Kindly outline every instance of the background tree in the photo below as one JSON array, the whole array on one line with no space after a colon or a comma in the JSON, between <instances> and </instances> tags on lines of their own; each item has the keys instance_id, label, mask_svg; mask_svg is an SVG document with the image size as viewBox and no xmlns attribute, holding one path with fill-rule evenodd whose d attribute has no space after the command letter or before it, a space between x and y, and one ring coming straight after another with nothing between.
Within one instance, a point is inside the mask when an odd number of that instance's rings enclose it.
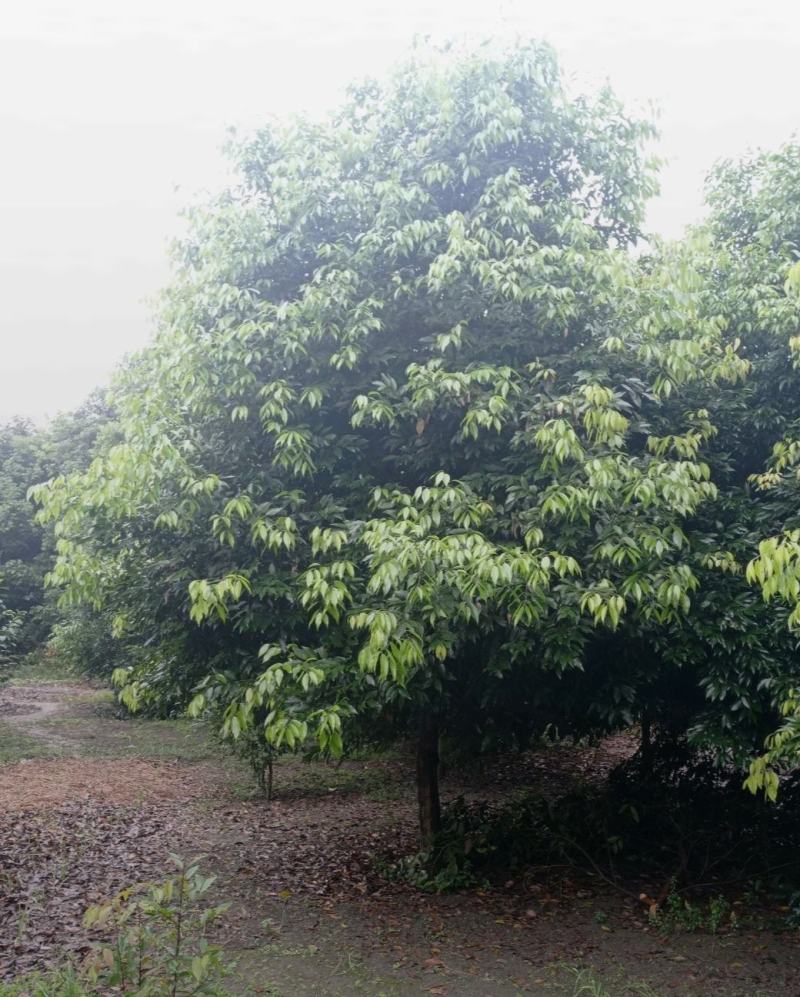
<instances>
[{"instance_id":1,"label":"background tree","mask_svg":"<svg viewBox=\"0 0 800 997\"><path fill-rule=\"evenodd\" d=\"M7 636L7 654L11 654L10 629L14 631L14 655L18 656L31 650L46 640L58 618L52 599L45 597L45 576L52 564L55 552L51 531L44 530L35 520L35 508L27 496L30 488L58 474L81 470L88 465L99 433L110 421L110 413L103 401L95 395L74 413L60 415L46 427L37 427L28 421L17 419L0 428L0 595L5 605Z\"/></svg>"}]
</instances>

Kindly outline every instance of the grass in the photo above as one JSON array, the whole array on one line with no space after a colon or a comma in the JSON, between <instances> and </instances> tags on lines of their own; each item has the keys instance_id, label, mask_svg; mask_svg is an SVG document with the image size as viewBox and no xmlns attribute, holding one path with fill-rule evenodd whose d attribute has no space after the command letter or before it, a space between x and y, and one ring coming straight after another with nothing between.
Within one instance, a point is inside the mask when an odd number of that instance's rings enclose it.
<instances>
[{"instance_id":1,"label":"grass","mask_svg":"<svg viewBox=\"0 0 800 997\"><path fill-rule=\"evenodd\" d=\"M54 750L41 740L31 736L5 721L0 720L0 765L12 763L32 758L52 757Z\"/></svg>"},{"instance_id":2,"label":"grass","mask_svg":"<svg viewBox=\"0 0 800 997\"><path fill-rule=\"evenodd\" d=\"M115 758L132 757L165 761L177 759L189 762L226 759L222 748L214 739L207 726L199 722L179 719L173 720L121 719L98 716L80 717L58 716L38 721L36 726L43 731L51 731L58 739L74 742L75 756Z\"/></svg>"},{"instance_id":3,"label":"grass","mask_svg":"<svg viewBox=\"0 0 800 997\"><path fill-rule=\"evenodd\" d=\"M11 982L4 983L0 981L0 997L88 997L88 992L70 967L44 975L38 974L26 975Z\"/></svg>"},{"instance_id":4,"label":"grass","mask_svg":"<svg viewBox=\"0 0 800 997\"><path fill-rule=\"evenodd\" d=\"M276 997L309 997L323 994L334 995L363 995L367 997L398 997L402 993L408 993L407 989L399 989L398 981L389 979L373 970L361 957L350 951L334 954L328 949L322 950L314 944L296 944L273 942L254 949L237 950L227 953L233 957L236 969L229 987L235 994L252 995L255 980L264 988L256 991Z\"/></svg>"},{"instance_id":5,"label":"grass","mask_svg":"<svg viewBox=\"0 0 800 997\"><path fill-rule=\"evenodd\" d=\"M305 761L287 758L278 762L275 768L275 790L280 795L325 796L333 794L359 794L375 799L392 799L404 793L408 788L397 777L396 772L386 767L375 767L362 762L345 761L340 765L333 765L320 761Z\"/></svg>"},{"instance_id":6,"label":"grass","mask_svg":"<svg viewBox=\"0 0 800 997\"><path fill-rule=\"evenodd\" d=\"M69 684L81 681L81 676L67 669L57 658L44 654L30 656L15 666L6 674L9 685L30 685Z\"/></svg>"},{"instance_id":7,"label":"grass","mask_svg":"<svg viewBox=\"0 0 800 997\"><path fill-rule=\"evenodd\" d=\"M664 993L641 981L636 981L620 976L613 982L602 978L591 968L563 967L569 978L562 991L570 997L665 997ZM770 997L766 991L729 991L726 997ZM702 997L702 993L698 991L695 997Z\"/></svg>"},{"instance_id":8,"label":"grass","mask_svg":"<svg viewBox=\"0 0 800 997\"><path fill-rule=\"evenodd\" d=\"M566 967L566 972L571 978L567 986L566 992L572 997L660 997L657 991L644 982L621 980L613 984L600 978L591 968Z\"/></svg>"}]
</instances>

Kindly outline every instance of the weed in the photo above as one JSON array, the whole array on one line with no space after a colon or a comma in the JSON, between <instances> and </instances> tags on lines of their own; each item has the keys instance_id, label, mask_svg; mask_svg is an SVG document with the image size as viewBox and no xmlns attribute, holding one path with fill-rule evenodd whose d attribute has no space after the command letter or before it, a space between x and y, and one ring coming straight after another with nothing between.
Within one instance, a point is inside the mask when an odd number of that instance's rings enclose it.
<instances>
[{"instance_id":1,"label":"weed","mask_svg":"<svg viewBox=\"0 0 800 997\"><path fill-rule=\"evenodd\" d=\"M72 967L65 968L48 974L33 974L9 983L0 983L0 997L87 997L87 991L83 983Z\"/></svg>"},{"instance_id":2,"label":"weed","mask_svg":"<svg viewBox=\"0 0 800 997\"><path fill-rule=\"evenodd\" d=\"M736 916L729 901L721 895L709 899L705 906L695 903L680 895L673 880L672 886L661 908L655 908L650 920L664 932L694 932L705 929L712 934L717 934L725 927L735 928L737 921Z\"/></svg>"},{"instance_id":3,"label":"weed","mask_svg":"<svg viewBox=\"0 0 800 997\"><path fill-rule=\"evenodd\" d=\"M570 997L615 997L623 994L627 997L661 997L645 983L626 980L614 986L603 980L590 968L565 967L571 978Z\"/></svg>"},{"instance_id":4,"label":"weed","mask_svg":"<svg viewBox=\"0 0 800 997\"><path fill-rule=\"evenodd\" d=\"M96 929L112 929L116 934L110 943L96 946L80 971L70 964L48 974L34 974L0 985L0 997L95 997L110 993L124 993L132 997L227 997L219 982L227 971L219 948L210 944L205 936L208 927L228 906L202 907L202 901L215 879L201 875L196 860L189 863L173 855L176 874L159 883L139 885L125 889L109 903L90 908L85 915L85 926Z\"/></svg>"},{"instance_id":5,"label":"weed","mask_svg":"<svg viewBox=\"0 0 800 997\"><path fill-rule=\"evenodd\" d=\"M572 993L572 997L611 997L610 992L592 970L575 968L569 970L574 976Z\"/></svg>"},{"instance_id":6,"label":"weed","mask_svg":"<svg viewBox=\"0 0 800 997\"><path fill-rule=\"evenodd\" d=\"M107 904L90 908L85 917L86 926L92 928L114 928L118 934L112 944L98 947L87 965L87 979L104 993L113 988L142 997L194 995L223 995L218 982L226 971L220 948L210 944L206 936L208 926L228 908L227 904L203 908L201 902L215 881L215 877L201 875L197 860L187 861L171 856L178 873L160 883L128 888Z\"/></svg>"}]
</instances>

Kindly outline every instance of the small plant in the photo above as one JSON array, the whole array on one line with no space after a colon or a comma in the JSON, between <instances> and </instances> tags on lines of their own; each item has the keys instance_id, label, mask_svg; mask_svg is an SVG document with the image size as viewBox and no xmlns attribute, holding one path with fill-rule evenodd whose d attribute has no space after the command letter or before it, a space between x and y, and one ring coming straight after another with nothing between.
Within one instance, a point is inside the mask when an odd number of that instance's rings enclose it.
<instances>
[{"instance_id":1,"label":"small plant","mask_svg":"<svg viewBox=\"0 0 800 997\"><path fill-rule=\"evenodd\" d=\"M717 934L726 921L730 924L733 924L734 916L731 905L722 895L710 899L708 908L707 927L712 934Z\"/></svg>"},{"instance_id":2,"label":"small plant","mask_svg":"<svg viewBox=\"0 0 800 997\"><path fill-rule=\"evenodd\" d=\"M563 991L570 993L570 997L613 997L624 994L630 997L660 997L646 983L625 979L616 979L613 985L602 979L590 968L564 967L571 978L571 991Z\"/></svg>"},{"instance_id":3,"label":"small plant","mask_svg":"<svg viewBox=\"0 0 800 997\"><path fill-rule=\"evenodd\" d=\"M443 893L474 886L478 880L476 870L486 867L497 848L494 837L498 814L485 804L468 804L460 797L447 807L443 814L442 826L429 848L405 857L381 870L389 879L405 882L424 892Z\"/></svg>"},{"instance_id":4,"label":"small plant","mask_svg":"<svg viewBox=\"0 0 800 997\"><path fill-rule=\"evenodd\" d=\"M680 895L673 880L670 891L665 900L662 908L654 907L651 917L652 922L666 932L682 931L691 932L706 930L712 934L717 934L725 925L734 926L735 918L730 902L721 895L711 898L705 908L701 905L693 903Z\"/></svg>"},{"instance_id":5,"label":"small plant","mask_svg":"<svg viewBox=\"0 0 800 997\"><path fill-rule=\"evenodd\" d=\"M574 976L574 984L572 992L572 997L612 997L601 980L589 969L570 969L570 973Z\"/></svg>"},{"instance_id":6,"label":"small plant","mask_svg":"<svg viewBox=\"0 0 800 997\"><path fill-rule=\"evenodd\" d=\"M438 861L434 848L409 855L390 865L383 867L381 871L392 881L404 882L423 892L440 894L454 891L472 886L476 881L471 865L468 861L462 861L454 854L449 855L443 865Z\"/></svg>"},{"instance_id":7,"label":"small plant","mask_svg":"<svg viewBox=\"0 0 800 997\"><path fill-rule=\"evenodd\" d=\"M259 725L243 730L236 740L227 739L225 743L241 758L247 762L253 773L262 796L267 803L271 803L273 798L274 763L278 754L274 747L266 740Z\"/></svg>"},{"instance_id":8,"label":"small plant","mask_svg":"<svg viewBox=\"0 0 800 997\"><path fill-rule=\"evenodd\" d=\"M87 967L87 977L92 984L118 988L124 993L144 997L180 997L187 995L210 997L223 994L218 982L225 973L221 950L207 941L207 927L227 909L227 904L204 908L201 902L215 881L215 877L201 874L197 860L187 861L171 855L178 873L159 883L126 888L109 903L90 908L85 915L85 926L116 930L117 936L111 944L98 946Z\"/></svg>"},{"instance_id":9,"label":"small plant","mask_svg":"<svg viewBox=\"0 0 800 997\"><path fill-rule=\"evenodd\" d=\"M699 930L703 925L704 920L702 911L699 907L680 895L674 884L664 903L663 911L656 915L663 929L669 931L678 931L693 932Z\"/></svg>"}]
</instances>

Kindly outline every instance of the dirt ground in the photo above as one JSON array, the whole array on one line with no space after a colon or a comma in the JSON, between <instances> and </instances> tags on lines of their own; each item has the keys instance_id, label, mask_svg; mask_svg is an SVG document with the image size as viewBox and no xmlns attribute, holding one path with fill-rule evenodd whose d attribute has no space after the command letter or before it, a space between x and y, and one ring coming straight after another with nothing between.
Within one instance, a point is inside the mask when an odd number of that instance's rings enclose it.
<instances>
[{"instance_id":1,"label":"dirt ground","mask_svg":"<svg viewBox=\"0 0 800 997\"><path fill-rule=\"evenodd\" d=\"M133 882L160 878L169 870L169 854L204 855L203 867L219 876L218 895L231 902L220 939L236 961L234 985L243 994L397 997L430 994L452 997L508 997L525 994L748 995L800 995L799 933L742 929L726 935L664 934L649 923L644 905L589 877L551 868L492 889L475 889L448 896L428 896L386 881L375 871L373 855L414 850L413 766L403 755L330 765L283 763L276 770L277 799L269 807L253 796L248 773L219 748L201 725L180 721L146 721L117 718L106 693L79 683L29 683L0 689L0 978L47 966L65 952L79 959L92 943L80 923L84 909ZM528 759L524 779L558 783L568 769L607 770L630 748L623 738L593 750L543 753ZM444 797L501 795L520 781L520 773L509 768L486 779L444 778ZM606 989L579 989L591 971Z\"/></svg>"}]
</instances>

